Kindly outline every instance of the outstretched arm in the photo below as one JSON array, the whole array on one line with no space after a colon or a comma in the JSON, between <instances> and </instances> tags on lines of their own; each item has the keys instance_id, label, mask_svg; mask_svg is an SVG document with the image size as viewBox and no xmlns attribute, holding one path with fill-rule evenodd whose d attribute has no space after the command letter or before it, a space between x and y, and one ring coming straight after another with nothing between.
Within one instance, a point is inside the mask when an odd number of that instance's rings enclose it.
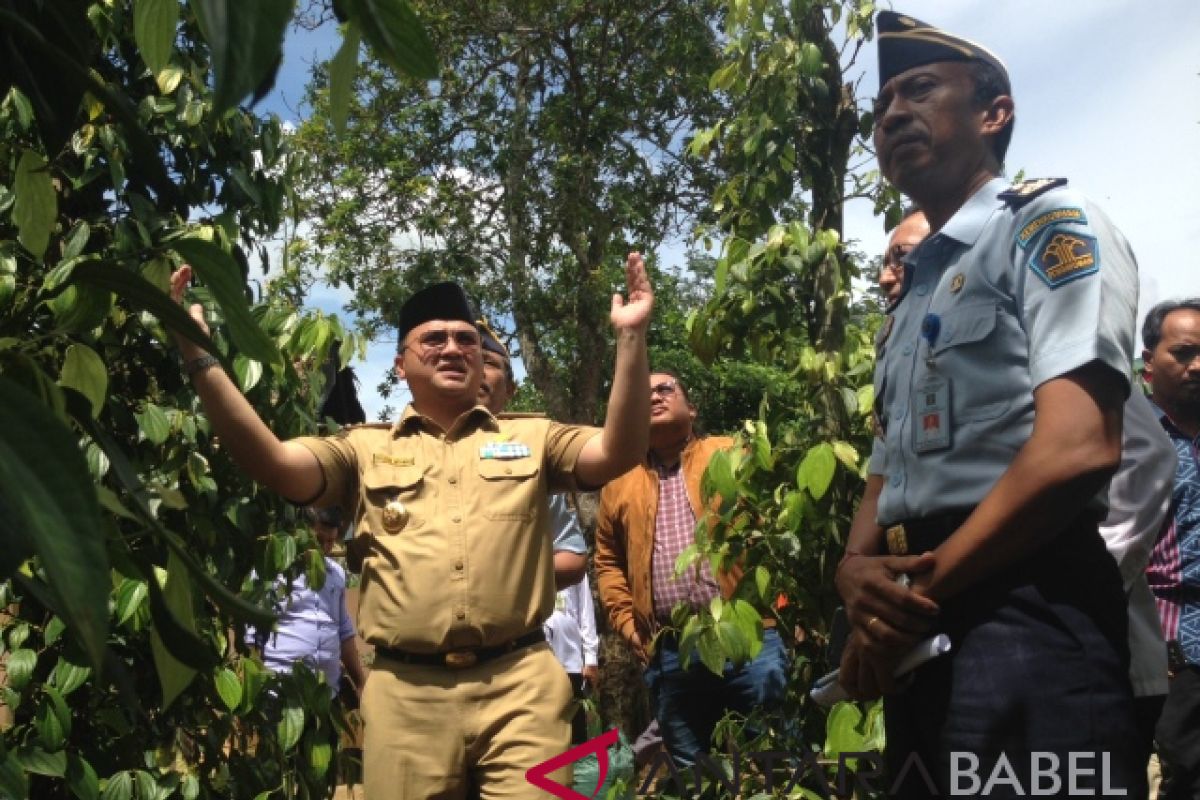
<instances>
[{"instance_id":1,"label":"outstretched arm","mask_svg":"<svg viewBox=\"0 0 1200 800\"><path fill-rule=\"evenodd\" d=\"M616 361L605 423L601 434L588 441L581 450L575 469L576 480L583 486L600 486L641 462L648 447L650 400L647 376L649 371L646 343L646 332L651 316L653 296L642 256L635 251L628 255L626 265L628 300L623 300L620 294L613 294L610 316L616 335Z\"/></svg>"},{"instance_id":2,"label":"outstretched arm","mask_svg":"<svg viewBox=\"0 0 1200 800\"><path fill-rule=\"evenodd\" d=\"M324 476L316 457L307 449L298 444L280 441L264 423L226 372L216 364L193 372L191 380L214 432L220 437L223 448L243 471L255 481L295 502L306 502L317 496L324 487ZM208 355L193 342L183 337L175 336L185 367ZM185 265L173 274L171 280L171 296L178 302L182 302L183 293L191 278L191 268ZM193 319L207 333L202 306L193 303L188 310Z\"/></svg>"}]
</instances>

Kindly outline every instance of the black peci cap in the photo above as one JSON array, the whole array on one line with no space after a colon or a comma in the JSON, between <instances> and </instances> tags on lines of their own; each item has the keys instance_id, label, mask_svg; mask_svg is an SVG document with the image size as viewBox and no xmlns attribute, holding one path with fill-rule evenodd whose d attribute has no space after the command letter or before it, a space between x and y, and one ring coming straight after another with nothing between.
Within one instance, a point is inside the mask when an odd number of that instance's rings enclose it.
<instances>
[{"instance_id":1,"label":"black peci cap","mask_svg":"<svg viewBox=\"0 0 1200 800\"><path fill-rule=\"evenodd\" d=\"M481 343L484 350L493 352L502 356L507 360L511 358L509 352L489 325L485 319L479 318L475 323L481 337Z\"/></svg>"},{"instance_id":2,"label":"black peci cap","mask_svg":"<svg viewBox=\"0 0 1200 800\"><path fill-rule=\"evenodd\" d=\"M981 61L992 65L1002 74L1006 84L1010 84L1007 70L1002 61L993 53L979 44L946 32L906 15L890 11L882 11L877 14L876 25L878 36L879 83L881 88L895 76L915 67L942 61Z\"/></svg>"},{"instance_id":3,"label":"black peci cap","mask_svg":"<svg viewBox=\"0 0 1200 800\"><path fill-rule=\"evenodd\" d=\"M400 311L398 329L399 340L402 344L410 331L417 326L433 320L459 320L474 324L476 317L470 302L462 288L458 284L451 282L442 282L426 287L412 295L404 304Z\"/></svg>"}]
</instances>

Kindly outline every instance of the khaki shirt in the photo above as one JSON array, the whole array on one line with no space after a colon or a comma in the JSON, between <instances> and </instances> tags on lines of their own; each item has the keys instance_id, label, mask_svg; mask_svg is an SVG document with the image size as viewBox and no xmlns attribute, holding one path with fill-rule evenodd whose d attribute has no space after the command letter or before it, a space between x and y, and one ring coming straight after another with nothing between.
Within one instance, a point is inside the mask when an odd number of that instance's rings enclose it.
<instances>
[{"instance_id":1,"label":"khaki shirt","mask_svg":"<svg viewBox=\"0 0 1200 800\"><path fill-rule=\"evenodd\" d=\"M496 418L480 405L462 414L447 432L409 406L396 424L350 428L328 437L307 437L296 440L315 454L325 474L325 488L313 505L355 508L355 530L364 551L358 626L366 642L421 653L502 644L538 628L553 610L555 592L547 494L575 488L574 467L583 445L599 432L597 428L559 424L544 418ZM408 516L402 527L385 526L385 505L399 500Z\"/></svg>"}]
</instances>

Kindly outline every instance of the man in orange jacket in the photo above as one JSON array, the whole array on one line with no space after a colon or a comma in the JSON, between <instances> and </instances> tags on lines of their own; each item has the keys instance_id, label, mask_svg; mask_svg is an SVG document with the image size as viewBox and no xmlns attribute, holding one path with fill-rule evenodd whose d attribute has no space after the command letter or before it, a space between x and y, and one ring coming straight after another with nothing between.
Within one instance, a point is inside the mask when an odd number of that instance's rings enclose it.
<instances>
[{"instance_id":1,"label":"man in orange jacket","mask_svg":"<svg viewBox=\"0 0 1200 800\"><path fill-rule=\"evenodd\" d=\"M697 412L678 377L666 371L651 372L650 450L646 461L607 485L602 492L597 521L595 563L599 592L611 626L628 642L645 667L645 677L666 746L677 765L687 767L708 751L715 723L730 709L742 713L781 702L785 688L788 659L776 629L767 627L762 650L754 660L738 668L727 663L721 677L709 671L694 653L687 670L681 666L677 639L669 630L659 637L652 654L646 649L657 631L670 625L673 608L682 603L698 609L717 596L729 597L737 583L737 574L712 573L705 558L676 578L675 563L680 553L694 542L695 523L705 511L701 503L700 482L712 454L733 444L729 437L700 437L693 428Z\"/></svg>"}]
</instances>

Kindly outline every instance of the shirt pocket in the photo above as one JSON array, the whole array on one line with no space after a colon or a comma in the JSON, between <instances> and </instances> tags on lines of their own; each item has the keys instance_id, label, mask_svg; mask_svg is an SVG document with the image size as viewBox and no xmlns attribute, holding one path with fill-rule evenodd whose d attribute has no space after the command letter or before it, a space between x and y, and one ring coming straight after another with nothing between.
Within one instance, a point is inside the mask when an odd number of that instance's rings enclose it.
<instances>
[{"instance_id":1,"label":"shirt pocket","mask_svg":"<svg viewBox=\"0 0 1200 800\"><path fill-rule=\"evenodd\" d=\"M370 467L362 476L362 483L366 513L370 531L378 536L399 533L421 527L425 521L416 502L423 486L424 467L416 464L400 466L384 464L377 464ZM382 513L387 504L393 501L400 501L409 516L405 524L396 531L389 532L383 524Z\"/></svg>"},{"instance_id":2,"label":"shirt pocket","mask_svg":"<svg viewBox=\"0 0 1200 800\"><path fill-rule=\"evenodd\" d=\"M481 482L484 517L493 520L511 520L528 521L533 519L535 506L539 499L540 483L539 479L540 469L536 460L530 457L510 460L492 459L480 459L478 463L478 474Z\"/></svg>"},{"instance_id":3,"label":"shirt pocket","mask_svg":"<svg viewBox=\"0 0 1200 800\"><path fill-rule=\"evenodd\" d=\"M934 359L936 372L950 379L954 423L976 422L993 419L1003 414L1013 403L1013 389L1004 360L1005 352L998 325L1001 308L993 303L965 306L943 314L939 336L930 352Z\"/></svg>"}]
</instances>

